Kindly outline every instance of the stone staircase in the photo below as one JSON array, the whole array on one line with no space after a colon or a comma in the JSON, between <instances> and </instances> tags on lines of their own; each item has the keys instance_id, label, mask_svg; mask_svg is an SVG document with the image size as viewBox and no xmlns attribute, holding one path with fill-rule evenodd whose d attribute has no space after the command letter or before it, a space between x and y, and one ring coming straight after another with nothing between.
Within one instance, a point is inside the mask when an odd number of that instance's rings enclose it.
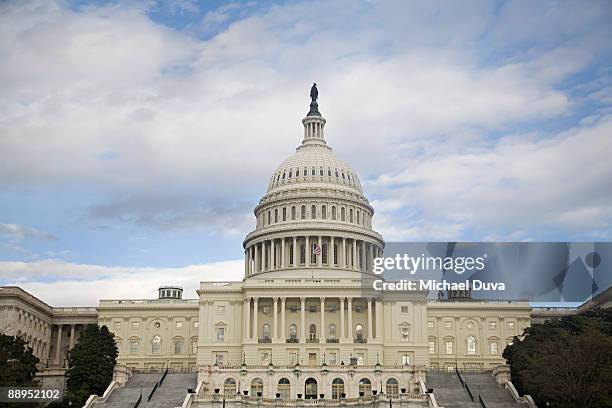
<instances>
[{"instance_id":1,"label":"stone staircase","mask_svg":"<svg viewBox=\"0 0 612 408\"><path fill-rule=\"evenodd\" d=\"M139 407L146 408L173 408L181 406L187 394L189 389L195 390L197 386L197 373L172 374L168 373L166 376L161 386L157 388L150 401L146 401L144 397L142 402Z\"/></svg>"},{"instance_id":2,"label":"stone staircase","mask_svg":"<svg viewBox=\"0 0 612 408\"><path fill-rule=\"evenodd\" d=\"M476 399L476 402L472 401L464 386L460 382L459 378L455 372L429 371L427 375L427 379L426 384L427 388L433 389L433 393L439 406L447 408L481 408L480 404Z\"/></svg>"},{"instance_id":3,"label":"stone staircase","mask_svg":"<svg viewBox=\"0 0 612 408\"><path fill-rule=\"evenodd\" d=\"M468 385L476 402L481 397L484 403L487 408L514 408L525 407L528 405L516 402L509 391L503 387L499 386L493 377L490 373L462 373L463 379Z\"/></svg>"},{"instance_id":4,"label":"stone staircase","mask_svg":"<svg viewBox=\"0 0 612 408\"><path fill-rule=\"evenodd\" d=\"M527 407L526 404L516 402L509 390L506 389L498 384L490 373L477 373L461 372L461 376L469 389L473 397L473 402L468 392L461 382L456 372L430 371L427 375L427 388L433 389L433 393L438 403L441 407L448 408L462 407L469 408L482 408L480 401L481 398L485 408L518 408Z\"/></svg>"},{"instance_id":5,"label":"stone staircase","mask_svg":"<svg viewBox=\"0 0 612 408\"><path fill-rule=\"evenodd\" d=\"M113 390L104 402L97 402L93 404L97 408L132 408L141 395L141 388L144 401L160 377L159 373L153 374L136 374L132 375L125 385L124 387Z\"/></svg>"}]
</instances>

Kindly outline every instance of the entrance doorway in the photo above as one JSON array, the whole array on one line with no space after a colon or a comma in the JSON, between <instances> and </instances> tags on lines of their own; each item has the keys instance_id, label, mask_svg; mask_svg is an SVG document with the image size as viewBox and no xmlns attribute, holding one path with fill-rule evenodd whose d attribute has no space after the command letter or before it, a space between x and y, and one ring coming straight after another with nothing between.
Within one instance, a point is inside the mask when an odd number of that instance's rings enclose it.
<instances>
[{"instance_id":1,"label":"entrance doorway","mask_svg":"<svg viewBox=\"0 0 612 408\"><path fill-rule=\"evenodd\" d=\"M305 382L305 399L317 399L317 383L316 379L312 378L308 378Z\"/></svg>"}]
</instances>

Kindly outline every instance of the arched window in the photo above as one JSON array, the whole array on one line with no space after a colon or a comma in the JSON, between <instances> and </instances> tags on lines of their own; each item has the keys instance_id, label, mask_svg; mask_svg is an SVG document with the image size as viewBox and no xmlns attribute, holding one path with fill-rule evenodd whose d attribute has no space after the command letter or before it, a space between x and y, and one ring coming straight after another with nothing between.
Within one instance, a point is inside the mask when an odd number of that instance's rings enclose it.
<instances>
[{"instance_id":1,"label":"arched window","mask_svg":"<svg viewBox=\"0 0 612 408\"><path fill-rule=\"evenodd\" d=\"M152 340L152 353L160 353L161 351L161 339L159 335L155 335Z\"/></svg>"},{"instance_id":2,"label":"arched window","mask_svg":"<svg viewBox=\"0 0 612 408\"><path fill-rule=\"evenodd\" d=\"M336 220L336 207L334 206L332 206L332 210L330 211L332 211L331 216L332 216L332 220Z\"/></svg>"},{"instance_id":3,"label":"arched window","mask_svg":"<svg viewBox=\"0 0 612 408\"><path fill-rule=\"evenodd\" d=\"M307 206L303 205L301 207L301 219L305 219L306 217L306 207Z\"/></svg>"},{"instance_id":4,"label":"arched window","mask_svg":"<svg viewBox=\"0 0 612 408\"><path fill-rule=\"evenodd\" d=\"M324 204L321 209L321 214L323 219L326 219L327 218L326 207Z\"/></svg>"},{"instance_id":5,"label":"arched window","mask_svg":"<svg viewBox=\"0 0 612 408\"><path fill-rule=\"evenodd\" d=\"M283 207L282 214L282 221L286 221L287 211L286 207Z\"/></svg>"},{"instance_id":6,"label":"arched window","mask_svg":"<svg viewBox=\"0 0 612 408\"><path fill-rule=\"evenodd\" d=\"M321 166L320 171L319 173L321 177L324 176L324 171L322 167Z\"/></svg>"},{"instance_id":7,"label":"arched window","mask_svg":"<svg viewBox=\"0 0 612 408\"><path fill-rule=\"evenodd\" d=\"M262 330L262 337L265 339L269 339L270 337L270 327L267 323L263 325Z\"/></svg>"},{"instance_id":8,"label":"arched window","mask_svg":"<svg viewBox=\"0 0 612 408\"><path fill-rule=\"evenodd\" d=\"M313 205L311 207L311 217L312 219L316 219L316 207L317 206Z\"/></svg>"},{"instance_id":9,"label":"arched window","mask_svg":"<svg viewBox=\"0 0 612 408\"><path fill-rule=\"evenodd\" d=\"M343 206L341 209L341 221L345 221L346 218L345 209Z\"/></svg>"},{"instance_id":10,"label":"arched window","mask_svg":"<svg viewBox=\"0 0 612 408\"><path fill-rule=\"evenodd\" d=\"M363 378L359 380L359 390L360 396L363 392L363 396L369 396L371 393L371 381L367 378Z\"/></svg>"},{"instance_id":11,"label":"arched window","mask_svg":"<svg viewBox=\"0 0 612 408\"><path fill-rule=\"evenodd\" d=\"M389 378L386 383L386 391L385 391L388 396L398 396L399 394L399 385L397 379L393 378Z\"/></svg>"},{"instance_id":12,"label":"arched window","mask_svg":"<svg viewBox=\"0 0 612 408\"><path fill-rule=\"evenodd\" d=\"M271 211L268 211L267 214L267 225L270 225L271 221Z\"/></svg>"},{"instance_id":13,"label":"arched window","mask_svg":"<svg viewBox=\"0 0 612 408\"><path fill-rule=\"evenodd\" d=\"M290 399L290 381L286 378L281 378L278 383L278 393L280 394L280 398L285 399Z\"/></svg>"},{"instance_id":14,"label":"arched window","mask_svg":"<svg viewBox=\"0 0 612 408\"><path fill-rule=\"evenodd\" d=\"M291 340L296 340L297 338L297 327L295 324L291 324L289 327L289 335Z\"/></svg>"},{"instance_id":15,"label":"arched window","mask_svg":"<svg viewBox=\"0 0 612 408\"><path fill-rule=\"evenodd\" d=\"M361 212L357 211L357 224L360 224L360 213Z\"/></svg>"},{"instance_id":16,"label":"arched window","mask_svg":"<svg viewBox=\"0 0 612 408\"><path fill-rule=\"evenodd\" d=\"M336 244L334 244L333 264L336 265L338 264L338 245Z\"/></svg>"},{"instance_id":17,"label":"arched window","mask_svg":"<svg viewBox=\"0 0 612 408\"><path fill-rule=\"evenodd\" d=\"M467 354L473 355L476 354L476 339L474 336L470 335L467 339Z\"/></svg>"},{"instance_id":18,"label":"arched window","mask_svg":"<svg viewBox=\"0 0 612 408\"><path fill-rule=\"evenodd\" d=\"M311 340L312 340L316 339L317 331L316 326L315 324L311 324L309 327L309 336Z\"/></svg>"},{"instance_id":19,"label":"arched window","mask_svg":"<svg viewBox=\"0 0 612 408\"><path fill-rule=\"evenodd\" d=\"M305 244L301 244L300 247L300 264L305 264L306 254L305 248Z\"/></svg>"},{"instance_id":20,"label":"arched window","mask_svg":"<svg viewBox=\"0 0 612 408\"><path fill-rule=\"evenodd\" d=\"M349 209L349 222L353 223L353 209Z\"/></svg>"},{"instance_id":21,"label":"arched window","mask_svg":"<svg viewBox=\"0 0 612 408\"><path fill-rule=\"evenodd\" d=\"M332 382L332 399L339 399L343 397L344 391L344 381L340 378L335 378Z\"/></svg>"},{"instance_id":22,"label":"arched window","mask_svg":"<svg viewBox=\"0 0 612 408\"><path fill-rule=\"evenodd\" d=\"M277 223L278 223L278 209L275 209L274 212L274 222Z\"/></svg>"},{"instance_id":23,"label":"arched window","mask_svg":"<svg viewBox=\"0 0 612 408\"><path fill-rule=\"evenodd\" d=\"M252 380L251 385L250 394L255 397L258 396L263 395L263 382L260 378L256 378Z\"/></svg>"},{"instance_id":24,"label":"arched window","mask_svg":"<svg viewBox=\"0 0 612 408\"><path fill-rule=\"evenodd\" d=\"M297 207L293 206L291 208L291 219L294 220L296 219L296 208Z\"/></svg>"},{"instance_id":25,"label":"arched window","mask_svg":"<svg viewBox=\"0 0 612 408\"><path fill-rule=\"evenodd\" d=\"M334 324L330 324L328 328L328 338L331 339L335 339L336 337L336 327Z\"/></svg>"},{"instance_id":26,"label":"arched window","mask_svg":"<svg viewBox=\"0 0 612 408\"><path fill-rule=\"evenodd\" d=\"M297 170L296 168L296 177L299 177L300 173L299 167Z\"/></svg>"},{"instance_id":27,"label":"arched window","mask_svg":"<svg viewBox=\"0 0 612 408\"><path fill-rule=\"evenodd\" d=\"M289 249L289 264L295 266L294 261L294 248L293 244L290 244Z\"/></svg>"},{"instance_id":28,"label":"arched window","mask_svg":"<svg viewBox=\"0 0 612 408\"><path fill-rule=\"evenodd\" d=\"M229 396L235 396L236 392L236 381L232 378L227 378L224 382L224 390L223 388L224 395Z\"/></svg>"},{"instance_id":29,"label":"arched window","mask_svg":"<svg viewBox=\"0 0 612 408\"><path fill-rule=\"evenodd\" d=\"M316 171L314 167L312 167L311 174L311 176L315 176L316 175Z\"/></svg>"},{"instance_id":30,"label":"arched window","mask_svg":"<svg viewBox=\"0 0 612 408\"><path fill-rule=\"evenodd\" d=\"M355 330L356 339L359 340L363 340L363 327L361 324L357 324L359 325L356 325Z\"/></svg>"}]
</instances>

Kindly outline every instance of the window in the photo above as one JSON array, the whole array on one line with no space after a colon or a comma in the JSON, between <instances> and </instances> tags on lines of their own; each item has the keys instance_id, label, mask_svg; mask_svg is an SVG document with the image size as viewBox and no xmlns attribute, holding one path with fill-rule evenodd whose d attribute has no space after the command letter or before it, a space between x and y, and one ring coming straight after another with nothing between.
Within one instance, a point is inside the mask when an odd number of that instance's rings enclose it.
<instances>
[{"instance_id":1,"label":"window","mask_svg":"<svg viewBox=\"0 0 612 408\"><path fill-rule=\"evenodd\" d=\"M328 246L325 242L323 245L322 243L321 256L321 261L323 264L327 264L328 262Z\"/></svg>"},{"instance_id":2,"label":"window","mask_svg":"<svg viewBox=\"0 0 612 408\"><path fill-rule=\"evenodd\" d=\"M287 210L285 206L282 211L282 221L286 221L287 219Z\"/></svg>"},{"instance_id":3,"label":"window","mask_svg":"<svg viewBox=\"0 0 612 408\"><path fill-rule=\"evenodd\" d=\"M472 328L473 330L474 326L473 322L468 322L466 326L467 326L467 328L471 330Z\"/></svg>"},{"instance_id":4,"label":"window","mask_svg":"<svg viewBox=\"0 0 612 408\"><path fill-rule=\"evenodd\" d=\"M514 328L515 324L513 321L509 321L508 324L508 328L512 328L510 329Z\"/></svg>"},{"instance_id":5,"label":"window","mask_svg":"<svg viewBox=\"0 0 612 408\"><path fill-rule=\"evenodd\" d=\"M197 354L197 340L192 340L191 343L191 348L192 354Z\"/></svg>"},{"instance_id":6,"label":"window","mask_svg":"<svg viewBox=\"0 0 612 408\"><path fill-rule=\"evenodd\" d=\"M296 340L297 338L297 327L295 324L291 324L289 328L289 333L291 341L292 340Z\"/></svg>"},{"instance_id":7,"label":"window","mask_svg":"<svg viewBox=\"0 0 612 408\"><path fill-rule=\"evenodd\" d=\"M445 328L452 328L452 321L445 321Z\"/></svg>"},{"instance_id":8,"label":"window","mask_svg":"<svg viewBox=\"0 0 612 408\"><path fill-rule=\"evenodd\" d=\"M332 206L332 212L331 217L332 215L332 220L336 220L337 216L336 218L336 207L334 206Z\"/></svg>"},{"instance_id":9,"label":"window","mask_svg":"<svg viewBox=\"0 0 612 408\"><path fill-rule=\"evenodd\" d=\"M369 396L371 395L371 381L367 378L363 378L359 380L359 391L360 395Z\"/></svg>"},{"instance_id":10,"label":"window","mask_svg":"<svg viewBox=\"0 0 612 408\"><path fill-rule=\"evenodd\" d=\"M306 208L303 204L301 207L301 219L305 219L306 217Z\"/></svg>"},{"instance_id":11,"label":"window","mask_svg":"<svg viewBox=\"0 0 612 408\"><path fill-rule=\"evenodd\" d=\"M278 209L275 209L274 212L274 222L277 223L278 223Z\"/></svg>"},{"instance_id":12,"label":"window","mask_svg":"<svg viewBox=\"0 0 612 408\"><path fill-rule=\"evenodd\" d=\"M358 340L362 340L363 338L363 326L360 324L359 324L355 327L355 331L356 337Z\"/></svg>"},{"instance_id":13,"label":"window","mask_svg":"<svg viewBox=\"0 0 612 408\"><path fill-rule=\"evenodd\" d=\"M139 341L137 340L132 340L129 342L130 350L130 354L137 354L139 351Z\"/></svg>"},{"instance_id":14,"label":"window","mask_svg":"<svg viewBox=\"0 0 612 408\"><path fill-rule=\"evenodd\" d=\"M225 306L218 306L217 309L217 313L220 314L226 313L225 312Z\"/></svg>"},{"instance_id":15,"label":"window","mask_svg":"<svg viewBox=\"0 0 612 408\"><path fill-rule=\"evenodd\" d=\"M325 219L327 218L327 214L326 207L327 206L323 205L321 211L322 218Z\"/></svg>"},{"instance_id":16,"label":"window","mask_svg":"<svg viewBox=\"0 0 612 408\"><path fill-rule=\"evenodd\" d=\"M157 335L153 337L152 342L152 353L160 353L161 351L161 340L160 336Z\"/></svg>"},{"instance_id":17,"label":"window","mask_svg":"<svg viewBox=\"0 0 612 408\"><path fill-rule=\"evenodd\" d=\"M219 353L215 355L215 361L217 365L222 366L224 365L224 354Z\"/></svg>"},{"instance_id":18,"label":"window","mask_svg":"<svg viewBox=\"0 0 612 408\"><path fill-rule=\"evenodd\" d=\"M262 335L264 339L269 339L270 337L270 327L267 323L263 325L262 331Z\"/></svg>"},{"instance_id":19,"label":"window","mask_svg":"<svg viewBox=\"0 0 612 408\"><path fill-rule=\"evenodd\" d=\"M400 328L400 329L402 341L409 341L410 326L405 325Z\"/></svg>"},{"instance_id":20,"label":"window","mask_svg":"<svg viewBox=\"0 0 612 408\"><path fill-rule=\"evenodd\" d=\"M402 365L410 365L410 360L411 362L410 355L408 354L403 354L402 357Z\"/></svg>"},{"instance_id":21,"label":"window","mask_svg":"<svg viewBox=\"0 0 612 408\"><path fill-rule=\"evenodd\" d=\"M316 219L316 207L317 206L313 205L311 207L311 217L312 219Z\"/></svg>"},{"instance_id":22,"label":"window","mask_svg":"<svg viewBox=\"0 0 612 408\"><path fill-rule=\"evenodd\" d=\"M233 378L229 378L224 381L224 395L229 396L235 396L236 392L236 382Z\"/></svg>"},{"instance_id":23,"label":"window","mask_svg":"<svg viewBox=\"0 0 612 408\"><path fill-rule=\"evenodd\" d=\"M335 339L336 337L336 327L334 324L330 324L328 330L328 338L331 339Z\"/></svg>"},{"instance_id":24,"label":"window","mask_svg":"<svg viewBox=\"0 0 612 408\"><path fill-rule=\"evenodd\" d=\"M291 208L291 219L294 220L296 219L296 208L297 207L293 206Z\"/></svg>"},{"instance_id":25,"label":"window","mask_svg":"<svg viewBox=\"0 0 612 408\"><path fill-rule=\"evenodd\" d=\"M290 381L286 378L281 378L278 383L278 393L280 394L280 398L285 399L290 399Z\"/></svg>"},{"instance_id":26,"label":"window","mask_svg":"<svg viewBox=\"0 0 612 408\"><path fill-rule=\"evenodd\" d=\"M496 329L496 322L492 321L490 321L489 324L489 329Z\"/></svg>"},{"instance_id":27,"label":"window","mask_svg":"<svg viewBox=\"0 0 612 408\"><path fill-rule=\"evenodd\" d=\"M357 361L357 365L363 365L365 361L365 354L362 352L358 352L356 353Z\"/></svg>"},{"instance_id":28,"label":"window","mask_svg":"<svg viewBox=\"0 0 612 408\"><path fill-rule=\"evenodd\" d=\"M401 306L401 313L408 313L408 306Z\"/></svg>"},{"instance_id":29,"label":"window","mask_svg":"<svg viewBox=\"0 0 612 408\"><path fill-rule=\"evenodd\" d=\"M193 323L193 327L196 328L200 327L199 326L199 321L194 321Z\"/></svg>"},{"instance_id":30,"label":"window","mask_svg":"<svg viewBox=\"0 0 612 408\"><path fill-rule=\"evenodd\" d=\"M345 209L343 206L341 209L341 221L345 221L346 216L345 213Z\"/></svg>"},{"instance_id":31,"label":"window","mask_svg":"<svg viewBox=\"0 0 612 408\"><path fill-rule=\"evenodd\" d=\"M176 328L182 328L183 326L183 322L181 321L177 321L176 324Z\"/></svg>"},{"instance_id":32,"label":"window","mask_svg":"<svg viewBox=\"0 0 612 408\"><path fill-rule=\"evenodd\" d=\"M298 360L297 359L298 354L294 352L290 352L292 353L289 353L289 357L288 362L289 365L294 365L296 364Z\"/></svg>"},{"instance_id":33,"label":"window","mask_svg":"<svg viewBox=\"0 0 612 408\"><path fill-rule=\"evenodd\" d=\"M182 351L183 341L179 339L176 339L174 343L174 353L176 354L180 354Z\"/></svg>"},{"instance_id":34,"label":"window","mask_svg":"<svg viewBox=\"0 0 612 408\"><path fill-rule=\"evenodd\" d=\"M116 330L120 329L121 328L121 324L120 322L116 322L113 324L113 328Z\"/></svg>"},{"instance_id":35,"label":"window","mask_svg":"<svg viewBox=\"0 0 612 408\"><path fill-rule=\"evenodd\" d=\"M344 383L342 379L340 378L335 378L332 382L332 399L339 399L343 397L344 391Z\"/></svg>"},{"instance_id":36,"label":"window","mask_svg":"<svg viewBox=\"0 0 612 408\"><path fill-rule=\"evenodd\" d=\"M428 321L427 326L428 324L428 328L434 328L434 322L432 321Z\"/></svg>"},{"instance_id":37,"label":"window","mask_svg":"<svg viewBox=\"0 0 612 408\"><path fill-rule=\"evenodd\" d=\"M429 354L435 354L436 350L436 344L435 340L429 340L428 342Z\"/></svg>"},{"instance_id":38,"label":"window","mask_svg":"<svg viewBox=\"0 0 612 408\"><path fill-rule=\"evenodd\" d=\"M473 336L469 336L467 339L467 354L473 355L476 354L476 338Z\"/></svg>"},{"instance_id":39,"label":"window","mask_svg":"<svg viewBox=\"0 0 612 408\"><path fill-rule=\"evenodd\" d=\"M255 378L251 383L250 395L255 396L263 395L263 382L260 378Z\"/></svg>"},{"instance_id":40,"label":"window","mask_svg":"<svg viewBox=\"0 0 612 408\"><path fill-rule=\"evenodd\" d=\"M216 331L217 342L224 342L225 328L223 327L219 327L221 328L217 328Z\"/></svg>"},{"instance_id":41,"label":"window","mask_svg":"<svg viewBox=\"0 0 612 408\"><path fill-rule=\"evenodd\" d=\"M453 342L452 340L448 340L445 342L446 346L446 354L453 354Z\"/></svg>"},{"instance_id":42,"label":"window","mask_svg":"<svg viewBox=\"0 0 612 408\"><path fill-rule=\"evenodd\" d=\"M497 355L498 353L498 342L496 341L491 341L490 344L490 354L493 355Z\"/></svg>"},{"instance_id":43,"label":"window","mask_svg":"<svg viewBox=\"0 0 612 408\"><path fill-rule=\"evenodd\" d=\"M389 378L386 383L386 389L385 391L388 396L398 396L399 394L399 385L397 379L393 378Z\"/></svg>"},{"instance_id":44,"label":"window","mask_svg":"<svg viewBox=\"0 0 612 408\"><path fill-rule=\"evenodd\" d=\"M159 329L161 326L162 325L158 322L156 322L155 324L154 322L154 327L155 329Z\"/></svg>"},{"instance_id":45,"label":"window","mask_svg":"<svg viewBox=\"0 0 612 408\"><path fill-rule=\"evenodd\" d=\"M309 327L309 336L311 340L313 340L317 338L316 335L317 329L316 331L316 326L315 324L311 324Z\"/></svg>"},{"instance_id":46,"label":"window","mask_svg":"<svg viewBox=\"0 0 612 408\"><path fill-rule=\"evenodd\" d=\"M306 255L305 246L306 245L302 244L300 246L300 264L305 264Z\"/></svg>"},{"instance_id":47,"label":"window","mask_svg":"<svg viewBox=\"0 0 612 408\"><path fill-rule=\"evenodd\" d=\"M353 220L353 209L349 209L349 222L351 222L352 224Z\"/></svg>"},{"instance_id":48,"label":"window","mask_svg":"<svg viewBox=\"0 0 612 408\"><path fill-rule=\"evenodd\" d=\"M336 353L334 352L330 352L328 355L328 360L330 365L334 365L338 363L337 362Z\"/></svg>"}]
</instances>

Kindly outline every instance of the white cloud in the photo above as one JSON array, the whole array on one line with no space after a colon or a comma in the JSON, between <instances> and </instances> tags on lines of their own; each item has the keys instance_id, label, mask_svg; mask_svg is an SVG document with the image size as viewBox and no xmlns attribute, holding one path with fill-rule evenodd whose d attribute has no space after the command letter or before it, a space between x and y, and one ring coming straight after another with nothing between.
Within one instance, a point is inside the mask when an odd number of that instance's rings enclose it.
<instances>
[{"instance_id":1,"label":"white cloud","mask_svg":"<svg viewBox=\"0 0 612 408\"><path fill-rule=\"evenodd\" d=\"M30 238L44 240L57 240L57 238L52 234L47 233L31 227L17 224L0 224L0 237L4 236L8 238L11 242L18 242Z\"/></svg>"},{"instance_id":2,"label":"white cloud","mask_svg":"<svg viewBox=\"0 0 612 408\"><path fill-rule=\"evenodd\" d=\"M96 306L99 299L148 299L157 297L157 287L166 284L178 284L184 288L184 298L195 298L200 281L234 281L243 279L244 260L239 260L172 268L108 266L69 263L57 260L44 260L36 262L0 262L0 281L5 285L18 285L52 306ZM68 298L65 293L71 293Z\"/></svg>"}]
</instances>

